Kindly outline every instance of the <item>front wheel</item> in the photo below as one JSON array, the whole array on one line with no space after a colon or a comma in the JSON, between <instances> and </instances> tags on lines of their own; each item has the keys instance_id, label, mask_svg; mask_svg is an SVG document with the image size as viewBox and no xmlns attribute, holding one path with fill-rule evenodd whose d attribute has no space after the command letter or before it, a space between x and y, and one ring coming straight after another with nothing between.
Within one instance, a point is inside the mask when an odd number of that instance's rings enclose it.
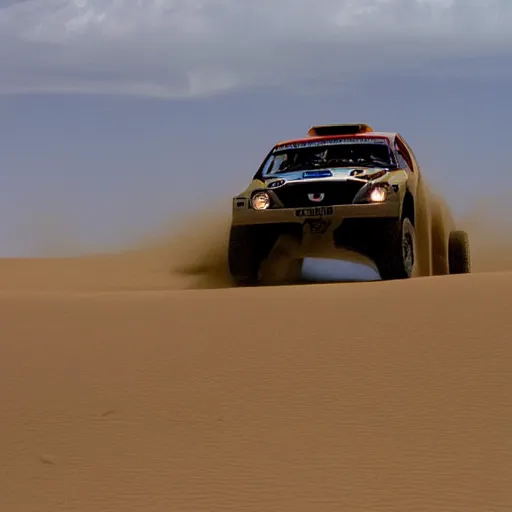
<instances>
[{"instance_id":1,"label":"front wheel","mask_svg":"<svg viewBox=\"0 0 512 512\"><path fill-rule=\"evenodd\" d=\"M231 226L228 248L228 264L230 273L236 286L254 286L259 284L259 272L262 261L267 257L275 242L276 238L276 234L271 230L267 229L263 226Z\"/></svg>"},{"instance_id":2,"label":"front wheel","mask_svg":"<svg viewBox=\"0 0 512 512\"><path fill-rule=\"evenodd\" d=\"M380 242L377 247L377 253L375 260L382 280L406 279L412 277L416 259L416 238L414 226L409 218L406 217L402 219L386 221L380 234L379 238Z\"/></svg>"}]
</instances>

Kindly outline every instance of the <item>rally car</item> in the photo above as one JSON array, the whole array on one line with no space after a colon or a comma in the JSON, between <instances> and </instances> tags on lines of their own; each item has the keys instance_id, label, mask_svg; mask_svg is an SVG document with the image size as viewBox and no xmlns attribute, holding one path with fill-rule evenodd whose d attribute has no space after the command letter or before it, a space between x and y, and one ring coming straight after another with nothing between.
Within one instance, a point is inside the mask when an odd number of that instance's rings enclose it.
<instances>
[{"instance_id":1,"label":"rally car","mask_svg":"<svg viewBox=\"0 0 512 512\"><path fill-rule=\"evenodd\" d=\"M403 136L395 132L376 132L367 123L312 126L304 138L278 142L267 154L246 190L233 198L231 227L228 250L228 262L231 275L237 285L256 285L274 274L279 279L296 279L300 273L303 259L309 256L336 258L370 264L378 271L382 280L403 279L419 276L466 273L471 271L468 236L466 232L455 227L449 211L429 193L415 155ZM281 274L274 270L281 267Z\"/></svg>"}]
</instances>

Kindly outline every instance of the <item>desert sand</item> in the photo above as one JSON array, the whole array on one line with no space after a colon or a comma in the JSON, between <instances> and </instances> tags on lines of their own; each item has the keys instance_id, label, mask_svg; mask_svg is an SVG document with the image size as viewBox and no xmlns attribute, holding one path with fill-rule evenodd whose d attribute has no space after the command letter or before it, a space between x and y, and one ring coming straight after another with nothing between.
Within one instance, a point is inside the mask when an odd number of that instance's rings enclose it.
<instances>
[{"instance_id":1,"label":"desert sand","mask_svg":"<svg viewBox=\"0 0 512 512\"><path fill-rule=\"evenodd\" d=\"M172 242L122 253L72 258L0 260L0 449L0 511L5 512L143 512L264 511L431 512L509 512L512 508L512 322L510 294L512 287L511 251L487 229L473 236L473 275L417 278L404 282L342 283L235 289L229 287L223 261L223 231L207 229L205 236L176 237Z\"/></svg>"}]
</instances>

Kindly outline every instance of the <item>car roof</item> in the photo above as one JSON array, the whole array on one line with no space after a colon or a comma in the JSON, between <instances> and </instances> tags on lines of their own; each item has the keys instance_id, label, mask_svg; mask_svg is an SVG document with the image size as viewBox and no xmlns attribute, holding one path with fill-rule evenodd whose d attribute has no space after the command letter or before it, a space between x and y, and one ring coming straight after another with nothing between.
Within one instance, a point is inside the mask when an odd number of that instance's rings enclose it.
<instances>
[{"instance_id":1,"label":"car roof","mask_svg":"<svg viewBox=\"0 0 512 512\"><path fill-rule=\"evenodd\" d=\"M286 145L291 144L313 142L319 142L333 140L353 138L386 138L391 144L399 134L395 132L367 132L363 133L344 135L316 136L310 136L299 138L284 140L277 142L274 146L275 148Z\"/></svg>"}]
</instances>

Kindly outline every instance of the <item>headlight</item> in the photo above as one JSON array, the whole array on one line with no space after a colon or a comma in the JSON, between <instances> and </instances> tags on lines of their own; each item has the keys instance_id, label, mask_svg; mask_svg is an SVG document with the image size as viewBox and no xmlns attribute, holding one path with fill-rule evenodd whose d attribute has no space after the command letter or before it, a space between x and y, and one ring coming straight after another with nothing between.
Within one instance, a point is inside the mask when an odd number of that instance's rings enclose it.
<instances>
[{"instance_id":1,"label":"headlight","mask_svg":"<svg viewBox=\"0 0 512 512\"><path fill-rule=\"evenodd\" d=\"M265 192L256 192L252 197L251 202L253 209L258 210L264 210L269 208L270 206L270 195Z\"/></svg>"},{"instance_id":2,"label":"headlight","mask_svg":"<svg viewBox=\"0 0 512 512\"><path fill-rule=\"evenodd\" d=\"M377 186L372 190L369 197L370 197L371 202L377 203L382 202L384 202L387 198L387 189L384 187Z\"/></svg>"}]
</instances>

